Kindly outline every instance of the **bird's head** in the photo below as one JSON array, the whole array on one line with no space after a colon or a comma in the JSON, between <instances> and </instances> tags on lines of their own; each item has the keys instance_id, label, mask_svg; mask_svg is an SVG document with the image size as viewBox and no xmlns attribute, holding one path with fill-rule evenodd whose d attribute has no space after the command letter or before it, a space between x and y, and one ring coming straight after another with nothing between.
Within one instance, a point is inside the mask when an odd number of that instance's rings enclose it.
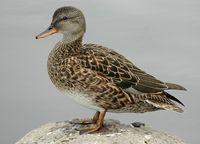
<instances>
[{"instance_id":1,"label":"bird's head","mask_svg":"<svg viewBox=\"0 0 200 144\"><path fill-rule=\"evenodd\" d=\"M74 7L68 6L66 7L62 7L56 10L53 15L52 21L49 27L43 32L36 36L36 39L42 38L46 37L55 33L61 33L64 35L63 40L69 43L74 41L82 37L84 34L86 30L86 25L84 16L82 12L78 9Z\"/></svg>"}]
</instances>

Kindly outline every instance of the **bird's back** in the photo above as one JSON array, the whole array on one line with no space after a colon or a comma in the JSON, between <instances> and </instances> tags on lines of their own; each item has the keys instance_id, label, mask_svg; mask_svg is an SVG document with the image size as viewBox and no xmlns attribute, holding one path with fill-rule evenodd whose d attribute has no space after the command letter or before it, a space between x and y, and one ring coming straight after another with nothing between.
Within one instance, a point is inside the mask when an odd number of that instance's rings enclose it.
<instances>
[{"instance_id":1,"label":"bird's back","mask_svg":"<svg viewBox=\"0 0 200 144\"><path fill-rule=\"evenodd\" d=\"M101 46L94 44L85 44L84 46L83 44L84 54L80 55L80 62L83 67L86 68L93 69L91 70L96 71L100 74L103 75L115 83L120 87L124 88L128 88L132 87L139 92L144 93L150 93L159 92L165 90L172 89L181 90L185 90L185 88L179 85L170 83L163 82L157 79L153 76L145 72L137 67L130 61L127 58L111 49Z\"/></svg>"}]
</instances>

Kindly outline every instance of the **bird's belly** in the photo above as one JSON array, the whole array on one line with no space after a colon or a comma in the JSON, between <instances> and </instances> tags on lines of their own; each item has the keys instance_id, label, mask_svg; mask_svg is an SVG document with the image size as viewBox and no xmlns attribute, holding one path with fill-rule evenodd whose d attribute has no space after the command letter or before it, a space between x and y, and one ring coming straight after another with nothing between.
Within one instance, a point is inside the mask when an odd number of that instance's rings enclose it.
<instances>
[{"instance_id":1,"label":"bird's belly","mask_svg":"<svg viewBox=\"0 0 200 144\"><path fill-rule=\"evenodd\" d=\"M73 100L77 103L82 105L90 109L96 110L98 111L102 111L105 109L100 107L99 107L97 103L95 103L94 99L90 96L82 93L78 91L74 90L63 90L60 92L64 95L65 95Z\"/></svg>"}]
</instances>

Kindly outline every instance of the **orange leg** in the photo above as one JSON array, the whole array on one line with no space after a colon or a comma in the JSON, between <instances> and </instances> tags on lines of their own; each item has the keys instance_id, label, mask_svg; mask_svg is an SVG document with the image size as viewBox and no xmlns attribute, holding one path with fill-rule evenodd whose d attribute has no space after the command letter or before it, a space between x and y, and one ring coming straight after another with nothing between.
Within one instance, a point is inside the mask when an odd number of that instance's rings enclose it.
<instances>
[{"instance_id":1,"label":"orange leg","mask_svg":"<svg viewBox=\"0 0 200 144\"><path fill-rule=\"evenodd\" d=\"M97 121L99 117L100 113L98 110L93 117L92 119L84 119L76 120L72 123L77 124L84 124L82 125L91 124L95 124Z\"/></svg>"},{"instance_id":2,"label":"orange leg","mask_svg":"<svg viewBox=\"0 0 200 144\"><path fill-rule=\"evenodd\" d=\"M95 124L94 124L89 127L83 128L79 130L83 133L93 133L97 131L102 128L104 119L106 113L106 109L105 111L99 113L99 115L98 119Z\"/></svg>"},{"instance_id":3,"label":"orange leg","mask_svg":"<svg viewBox=\"0 0 200 144\"><path fill-rule=\"evenodd\" d=\"M93 117L92 122L93 120L93 124L97 122L99 118L100 114L100 112L98 110Z\"/></svg>"}]
</instances>

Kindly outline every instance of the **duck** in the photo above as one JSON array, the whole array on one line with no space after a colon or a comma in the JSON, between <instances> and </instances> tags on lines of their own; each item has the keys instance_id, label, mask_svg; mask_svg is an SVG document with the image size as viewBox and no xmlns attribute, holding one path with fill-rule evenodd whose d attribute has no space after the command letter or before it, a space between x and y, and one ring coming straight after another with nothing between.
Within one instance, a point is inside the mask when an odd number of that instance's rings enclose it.
<instances>
[{"instance_id":1,"label":"duck","mask_svg":"<svg viewBox=\"0 0 200 144\"><path fill-rule=\"evenodd\" d=\"M83 44L83 38L86 31L86 21L84 15L80 9L72 6L65 6L60 8L59 8L54 12L50 26L43 32L36 36L36 39L44 38L56 33L60 33L64 36L49 53L47 65L49 77L57 89L64 95L72 99L76 102L88 108L96 111L95 115L90 119L83 119L78 122L82 124L89 124L91 125L78 130L84 133L93 133L98 131L102 128L106 112L121 113L140 113L151 112L159 110L169 110L181 113L183 110L184 104L165 90L186 90L183 86L176 84L162 81L147 73L136 66L124 56L110 48L96 44Z\"/></svg>"}]
</instances>

